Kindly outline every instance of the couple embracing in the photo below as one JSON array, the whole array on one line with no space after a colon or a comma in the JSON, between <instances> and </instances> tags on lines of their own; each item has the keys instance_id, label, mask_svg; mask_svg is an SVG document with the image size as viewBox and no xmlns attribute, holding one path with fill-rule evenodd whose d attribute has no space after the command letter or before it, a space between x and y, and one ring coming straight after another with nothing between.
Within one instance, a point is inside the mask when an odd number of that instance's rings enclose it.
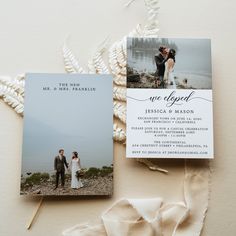
<instances>
[{"instance_id":1,"label":"couple embracing","mask_svg":"<svg viewBox=\"0 0 236 236\"><path fill-rule=\"evenodd\" d=\"M161 46L160 48L159 46L159 54L155 56L155 61L157 69L156 74L157 77L156 82L156 87L176 89L176 85L174 79L174 77L172 73L174 68L175 62L176 61L175 59L176 51L165 46Z\"/></svg>"},{"instance_id":2,"label":"couple embracing","mask_svg":"<svg viewBox=\"0 0 236 236\"><path fill-rule=\"evenodd\" d=\"M61 184L64 189L65 181L65 166L68 171L71 170L71 188L76 189L83 187L83 185L80 179L78 179L77 174L78 171L81 170L80 159L77 152L75 150L72 154L72 158L70 164L68 165L66 158L64 154L64 150L60 148L59 153L55 158L54 161L54 169L56 172L56 184L55 189L59 188L58 187L59 182L59 178L61 178Z\"/></svg>"}]
</instances>

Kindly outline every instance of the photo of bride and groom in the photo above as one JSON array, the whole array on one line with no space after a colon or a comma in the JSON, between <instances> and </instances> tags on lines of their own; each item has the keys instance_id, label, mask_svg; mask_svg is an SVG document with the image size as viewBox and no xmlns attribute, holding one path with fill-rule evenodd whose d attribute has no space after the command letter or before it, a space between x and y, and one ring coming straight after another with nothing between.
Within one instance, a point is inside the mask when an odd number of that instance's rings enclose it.
<instances>
[{"instance_id":1,"label":"photo of bride and groom","mask_svg":"<svg viewBox=\"0 0 236 236\"><path fill-rule=\"evenodd\" d=\"M71 173L71 188L74 189L78 189L83 187L83 185L79 176L79 172L81 171L81 164L80 159L78 155L78 152L74 151L72 154L72 156L71 160L69 164L67 162L66 157L64 154L64 149L60 149L59 152L59 154L55 157L54 162L54 168L56 176L56 181L54 190L56 190L58 188L59 182L59 177L61 180L61 185L63 189L65 185L65 166L67 170L67 171Z\"/></svg>"},{"instance_id":2,"label":"photo of bride and groom","mask_svg":"<svg viewBox=\"0 0 236 236\"><path fill-rule=\"evenodd\" d=\"M77 151L73 151L69 159L66 157L65 150L74 150L74 148L68 147L65 149L60 148L57 155L48 155L47 163L41 159L39 163L35 168L35 171L29 171L30 168L21 175L21 194L26 195L53 195L57 196L62 195L111 195L113 187L113 164L107 164L110 162L105 162L101 165L96 164L96 160L88 160L86 155L80 147L81 156L84 156L83 161L83 167L82 165L80 156ZM45 168L41 168L43 164Z\"/></svg>"},{"instance_id":3,"label":"photo of bride and groom","mask_svg":"<svg viewBox=\"0 0 236 236\"><path fill-rule=\"evenodd\" d=\"M25 195L58 196L111 196L113 192L113 113L112 82L111 77L107 75L53 74L29 74L26 85L27 98L25 102L24 119L24 127L22 151L21 179L20 194ZM68 90L53 89L64 85L68 87ZM81 90L72 90L76 84ZM87 88L96 88L88 92ZM95 114L99 114L99 117L95 117ZM50 90L43 90L48 87Z\"/></svg>"},{"instance_id":4,"label":"photo of bride and groom","mask_svg":"<svg viewBox=\"0 0 236 236\"><path fill-rule=\"evenodd\" d=\"M157 69L155 77L155 81L156 87L176 89L176 86L175 81L173 77L172 71L173 71L176 60L175 58L176 54L176 51L165 46L160 46L159 49L159 54L155 56L155 61Z\"/></svg>"},{"instance_id":5,"label":"photo of bride and groom","mask_svg":"<svg viewBox=\"0 0 236 236\"><path fill-rule=\"evenodd\" d=\"M192 39L148 38L127 38L127 88L139 88L162 89L212 89L212 79L211 56L211 46L210 39Z\"/></svg>"}]
</instances>

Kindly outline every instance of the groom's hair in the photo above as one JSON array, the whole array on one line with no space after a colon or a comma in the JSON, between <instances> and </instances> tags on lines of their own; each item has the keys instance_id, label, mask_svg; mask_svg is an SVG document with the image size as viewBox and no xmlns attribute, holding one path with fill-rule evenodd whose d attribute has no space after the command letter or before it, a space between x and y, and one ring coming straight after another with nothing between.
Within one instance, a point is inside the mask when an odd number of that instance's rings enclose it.
<instances>
[{"instance_id":1,"label":"groom's hair","mask_svg":"<svg viewBox=\"0 0 236 236\"><path fill-rule=\"evenodd\" d=\"M159 48L159 52L163 53L163 51L167 48L164 46L160 46Z\"/></svg>"},{"instance_id":2,"label":"groom's hair","mask_svg":"<svg viewBox=\"0 0 236 236\"><path fill-rule=\"evenodd\" d=\"M62 153L60 152L65 150L63 149L59 149L59 153Z\"/></svg>"}]
</instances>

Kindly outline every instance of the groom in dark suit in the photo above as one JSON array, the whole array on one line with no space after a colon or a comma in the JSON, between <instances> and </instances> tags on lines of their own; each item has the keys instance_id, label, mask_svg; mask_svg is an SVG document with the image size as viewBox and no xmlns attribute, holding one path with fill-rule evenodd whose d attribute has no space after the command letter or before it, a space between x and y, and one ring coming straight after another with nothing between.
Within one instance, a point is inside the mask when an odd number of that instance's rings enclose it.
<instances>
[{"instance_id":1,"label":"groom in dark suit","mask_svg":"<svg viewBox=\"0 0 236 236\"><path fill-rule=\"evenodd\" d=\"M165 70L165 62L169 59L167 58L168 54L168 48L164 46L160 46L162 47L159 47L159 54L155 56L155 61L157 69L156 74L161 83L161 86L164 87L164 81L163 81Z\"/></svg>"},{"instance_id":2,"label":"groom in dark suit","mask_svg":"<svg viewBox=\"0 0 236 236\"><path fill-rule=\"evenodd\" d=\"M54 168L56 172L56 183L55 190L58 186L59 180L59 176L61 176L61 183L62 187L64 187L65 181L65 167L64 167L65 165L68 170L68 164L66 160L66 157L64 155L64 150L62 149L59 150L59 155L56 156L54 160Z\"/></svg>"}]
</instances>

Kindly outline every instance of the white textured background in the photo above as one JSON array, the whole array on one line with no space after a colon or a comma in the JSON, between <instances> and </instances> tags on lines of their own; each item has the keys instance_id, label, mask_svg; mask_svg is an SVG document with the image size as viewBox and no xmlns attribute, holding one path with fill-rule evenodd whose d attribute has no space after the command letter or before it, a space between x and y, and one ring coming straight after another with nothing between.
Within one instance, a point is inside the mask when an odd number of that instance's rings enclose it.
<instances>
[{"instance_id":1,"label":"white textured background","mask_svg":"<svg viewBox=\"0 0 236 236\"><path fill-rule=\"evenodd\" d=\"M64 72L61 50L66 35L70 34L69 45L78 58L81 65L85 65L97 46L106 36L110 36L111 42L121 38L138 24L144 22L146 15L144 4L142 0L137 0L128 8L124 8L125 0L101 0L97 1L87 0L40 0L36 1L28 0L0 0L0 75L15 75L24 72ZM236 213L236 160L236 147L235 143L236 131L236 108L235 104L236 78L235 62L236 54L235 44L236 38L235 28L236 22L236 2L232 0L223 1L205 0L161 0L159 17L160 23L160 37L206 37L212 39L212 47L214 98L215 159L212 163L213 171L209 208L202 236L236 236L236 227L235 223ZM20 162L22 135L22 120L4 103L0 101L0 232L0 236L27 235L37 236L42 235L59 236L63 230L75 224L94 219L117 199L121 197L151 197L160 196L169 201L182 200L183 161L163 161L161 166L166 168L171 172L168 176L155 172L151 172L132 160L125 160L125 150L120 144L115 144L115 157L114 196L110 199L86 199L66 198L62 200L51 198L45 200L36 222L30 231L25 230L25 225L34 210L37 200L18 196L20 180Z\"/></svg>"}]
</instances>

